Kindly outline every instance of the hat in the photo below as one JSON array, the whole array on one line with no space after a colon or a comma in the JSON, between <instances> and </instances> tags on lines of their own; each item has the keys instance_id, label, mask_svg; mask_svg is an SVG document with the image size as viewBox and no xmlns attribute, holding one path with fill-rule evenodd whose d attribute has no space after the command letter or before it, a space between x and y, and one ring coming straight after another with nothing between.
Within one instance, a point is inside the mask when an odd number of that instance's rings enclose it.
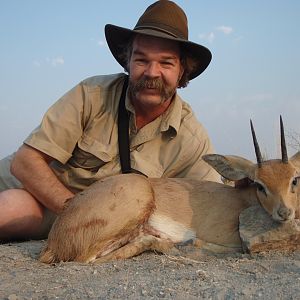
<instances>
[{"instance_id":1,"label":"hat","mask_svg":"<svg viewBox=\"0 0 300 300\"><path fill-rule=\"evenodd\" d=\"M193 61L194 68L189 77L189 81L202 73L206 69L210 62L212 56L210 50L203 46L192 42L188 40L188 23L187 18L183 10L178 5L171 1L165 0L161 0L154 3L148 7L138 21L133 30L110 24L105 25L105 34L107 42L111 52L120 65L125 69L127 62L122 54L124 51L124 47L129 41L133 34L140 34L162 38L179 42L188 58L188 59Z\"/></svg>"}]
</instances>

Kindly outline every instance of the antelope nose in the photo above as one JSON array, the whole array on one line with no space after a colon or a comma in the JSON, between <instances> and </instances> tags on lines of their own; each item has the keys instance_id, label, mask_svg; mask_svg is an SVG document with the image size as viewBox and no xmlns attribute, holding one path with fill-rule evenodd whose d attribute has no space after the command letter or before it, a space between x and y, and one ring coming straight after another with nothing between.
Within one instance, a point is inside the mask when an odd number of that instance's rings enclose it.
<instances>
[{"instance_id":1,"label":"antelope nose","mask_svg":"<svg viewBox=\"0 0 300 300\"><path fill-rule=\"evenodd\" d=\"M279 207L277 214L278 212L278 214L283 220L287 220L290 219L291 216L293 212L291 211L293 210L285 207L281 207L280 209Z\"/></svg>"}]
</instances>

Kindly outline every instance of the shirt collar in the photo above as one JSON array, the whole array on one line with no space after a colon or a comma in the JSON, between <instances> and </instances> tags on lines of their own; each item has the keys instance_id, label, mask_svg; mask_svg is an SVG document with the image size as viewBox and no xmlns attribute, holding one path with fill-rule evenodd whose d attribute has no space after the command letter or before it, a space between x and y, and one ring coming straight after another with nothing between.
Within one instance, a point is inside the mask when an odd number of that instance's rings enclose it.
<instances>
[{"instance_id":1,"label":"shirt collar","mask_svg":"<svg viewBox=\"0 0 300 300\"><path fill-rule=\"evenodd\" d=\"M161 125L161 131L168 131L172 128L173 130L170 131L174 132L174 136L178 133L181 121L182 109L182 101L178 94L176 93L173 100L171 104L167 110L163 115L163 119Z\"/></svg>"},{"instance_id":2,"label":"shirt collar","mask_svg":"<svg viewBox=\"0 0 300 300\"><path fill-rule=\"evenodd\" d=\"M178 94L176 93L169 107L165 113L161 116L162 118L160 129L161 132L165 132L169 131L172 135L176 136L179 130L180 125L181 121L182 109L182 100ZM128 90L127 90L125 102L126 109L131 113L132 113L134 117L135 119L135 111L133 106L128 95Z\"/></svg>"}]
</instances>

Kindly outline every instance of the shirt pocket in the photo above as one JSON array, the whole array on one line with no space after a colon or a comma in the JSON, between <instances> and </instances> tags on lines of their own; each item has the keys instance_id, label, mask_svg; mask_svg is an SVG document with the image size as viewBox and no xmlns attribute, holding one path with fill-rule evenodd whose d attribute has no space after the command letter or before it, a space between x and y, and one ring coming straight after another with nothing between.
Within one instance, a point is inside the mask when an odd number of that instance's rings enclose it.
<instances>
[{"instance_id":1,"label":"shirt pocket","mask_svg":"<svg viewBox=\"0 0 300 300\"><path fill-rule=\"evenodd\" d=\"M131 152L131 168L151 178L159 178L163 177L164 171L164 170L160 163L152 156L152 157L145 155L142 152L135 151Z\"/></svg>"},{"instance_id":2,"label":"shirt pocket","mask_svg":"<svg viewBox=\"0 0 300 300\"><path fill-rule=\"evenodd\" d=\"M71 157L68 162L72 167L86 169L92 172L96 172L103 166L107 163L111 161L116 155L115 151L113 151L113 145L106 145L92 138L87 136L83 136L83 137L77 144L73 152Z\"/></svg>"}]
</instances>

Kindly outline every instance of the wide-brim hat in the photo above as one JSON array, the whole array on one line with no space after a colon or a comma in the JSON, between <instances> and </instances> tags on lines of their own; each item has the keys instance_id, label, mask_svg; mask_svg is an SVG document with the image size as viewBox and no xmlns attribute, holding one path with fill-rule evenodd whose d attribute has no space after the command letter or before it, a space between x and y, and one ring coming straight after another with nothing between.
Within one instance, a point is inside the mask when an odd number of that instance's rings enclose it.
<instances>
[{"instance_id":1,"label":"wide-brim hat","mask_svg":"<svg viewBox=\"0 0 300 300\"><path fill-rule=\"evenodd\" d=\"M189 76L189 81L202 73L206 69L210 62L212 57L210 50L201 45L188 40L188 23L187 18L183 10L178 5L171 1L165 0L161 0L154 3L148 7L138 21L133 30L110 24L105 25L105 34L107 42L111 52L120 65L127 71L127 64L126 59L124 56L124 48L133 35L134 34L140 34L162 38L179 42L186 56L192 61L193 69Z\"/></svg>"}]
</instances>

